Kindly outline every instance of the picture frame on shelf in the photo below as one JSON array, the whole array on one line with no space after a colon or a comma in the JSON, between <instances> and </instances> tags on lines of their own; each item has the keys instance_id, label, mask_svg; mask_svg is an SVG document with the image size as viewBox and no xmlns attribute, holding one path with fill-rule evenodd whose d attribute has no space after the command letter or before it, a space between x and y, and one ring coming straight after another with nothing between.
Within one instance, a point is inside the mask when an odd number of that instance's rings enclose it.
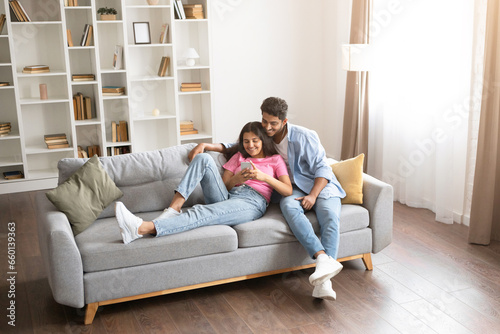
<instances>
[{"instance_id":1,"label":"picture frame on shelf","mask_svg":"<svg viewBox=\"0 0 500 334\"><path fill-rule=\"evenodd\" d=\"M133 22L134 42L136 44L151 44L151 38L149 22Z\"/></svg>"}]
</instances>

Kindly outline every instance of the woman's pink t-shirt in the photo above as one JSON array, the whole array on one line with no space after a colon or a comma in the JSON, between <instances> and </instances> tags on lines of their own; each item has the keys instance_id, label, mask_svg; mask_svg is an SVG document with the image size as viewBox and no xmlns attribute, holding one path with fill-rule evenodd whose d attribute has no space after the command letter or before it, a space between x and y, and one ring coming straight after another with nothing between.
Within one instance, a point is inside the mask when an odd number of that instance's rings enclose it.
<instances>
[{"instance_id":1,"label":"woman's pink t-shirt","mask_svg":"<svg viewBox=\"0 0 500 334\"><path fill-rule=\"evenodd\" d=\"M236 175L241 169L241 163L245 161L251 161L261 171L277 179L281 176L288 175L286 164L281 156L277 154L275 155L263 158L244 158L240 152L236 152L227 163L222 167ZM264 196L269 203L271 196L273 189L270 185L263 181L255 180L247 180L244 184L250 186Z\"/></svg>"}]
</instances>

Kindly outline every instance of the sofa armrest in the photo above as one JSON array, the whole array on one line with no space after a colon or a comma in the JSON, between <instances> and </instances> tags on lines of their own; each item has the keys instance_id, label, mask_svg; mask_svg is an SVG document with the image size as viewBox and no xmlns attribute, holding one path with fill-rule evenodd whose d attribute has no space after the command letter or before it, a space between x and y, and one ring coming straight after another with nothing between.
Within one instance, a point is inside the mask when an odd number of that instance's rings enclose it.
<instances>
[{"instance_id":1,"label":"sofa armrest","mask_svg":"<svg viewBox=\"0 0 500 334\"><path fill-rule=\"evenodd\" d=\"M69 222L65 214L59 211L47 198L44 192L37 192L36 199L38 233L40 248L53 296L58 303L72 307L79 308L85 306L84 296L83 275L83 267L80 253L75 241L73 233Z\"/></svg>"},{"instance_id":2,"label":"sofa armrest","mask_svg":"<svg viewBox=\"0 0 500 334\"><path fill-rule=\"evenodd\" d=\"M363 174L363 206L369 211L370 219L369 225L373 232L372 239L372 252L376 253L380 251L390 244L392 240L393 218L393 190L392 186L373 177L367 174Z\"/></svg>"}]
</instances>

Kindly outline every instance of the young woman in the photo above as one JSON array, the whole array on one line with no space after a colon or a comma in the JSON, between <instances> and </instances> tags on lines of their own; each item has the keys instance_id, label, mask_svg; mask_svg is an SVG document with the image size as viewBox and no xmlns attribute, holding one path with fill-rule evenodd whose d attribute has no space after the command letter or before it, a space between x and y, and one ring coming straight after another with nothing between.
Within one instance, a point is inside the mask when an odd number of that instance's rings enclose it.
<instances>
[{"instance_id":1,"label":"young woman","mask_svg":"<svg viewBox=\"0 0 500 334\"><path fill-rule=\"evenodd\" d=\"M199 154L193 159L176 190L174 197L168 208L157 218L152 221L144 221L127 210L123 203L117 202L115 206L115 212L124 243L127 244L147 234L152 234L158 237L187 231L198 227L212 225L234 225L258 219L264 214L271 197L271 192L275 190L285 197L291 195L293 190L284 160L275 150L272 141L264 132L260 122L251 122L246 124L240 132L238 144L234 146L233 152L226 153L227 163L223 165L224 171L222 178L212 157L204 153ZM199 182L205 198L206 205L196 205L181 213L181 208ZM241 168L242 162L250 162L252 168Z\"/></svg>"}]
</instances>

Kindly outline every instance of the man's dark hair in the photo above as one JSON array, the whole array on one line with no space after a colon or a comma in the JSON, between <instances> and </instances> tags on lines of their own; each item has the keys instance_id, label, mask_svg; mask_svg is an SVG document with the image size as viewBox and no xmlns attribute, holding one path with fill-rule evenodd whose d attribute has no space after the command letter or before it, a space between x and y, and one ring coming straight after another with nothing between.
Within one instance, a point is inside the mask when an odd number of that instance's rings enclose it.
<instances>
[{"instance_id":1,"label":"man's dark hair","mask_svg":"<svg viewBox=\"0 0 500 334\"><path fill-rule=\"evenodd\" d=\"M273 116L277 117L282 121L286 119L287 118L288 106L285 100L282 99L277 97L269 97L264 100L261 106L261 111Z\"/></svg>"}]
</instances>

